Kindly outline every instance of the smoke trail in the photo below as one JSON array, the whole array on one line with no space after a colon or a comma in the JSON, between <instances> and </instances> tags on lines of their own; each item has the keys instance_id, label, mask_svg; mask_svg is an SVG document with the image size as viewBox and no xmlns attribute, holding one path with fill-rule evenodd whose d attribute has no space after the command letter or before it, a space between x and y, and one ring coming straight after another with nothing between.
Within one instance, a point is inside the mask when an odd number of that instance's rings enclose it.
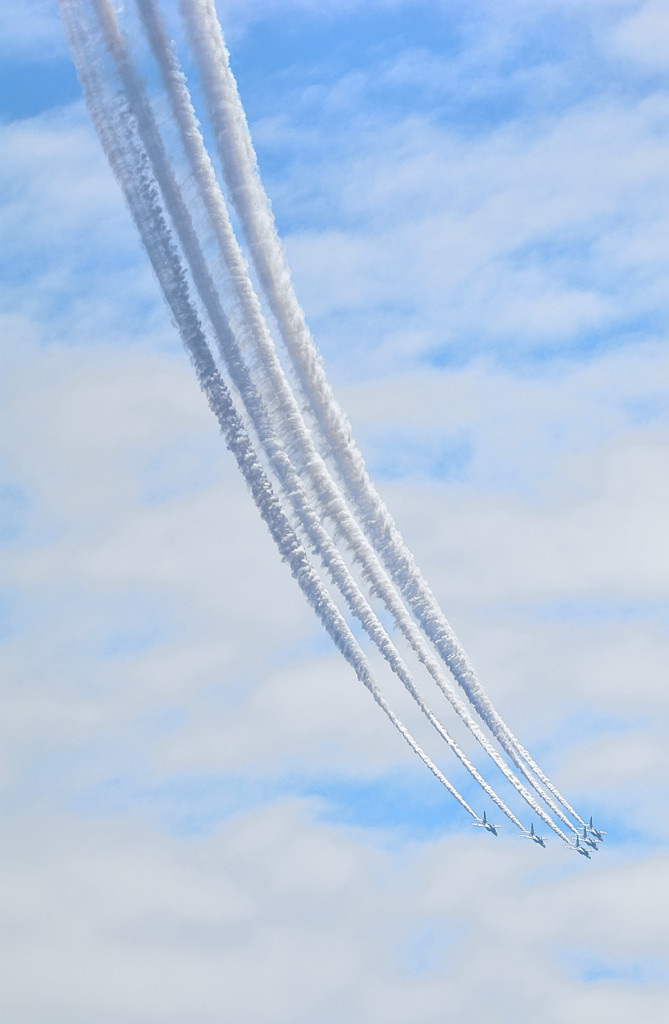
<instances>
[{"instance_id":1,"label":"smoke trail","mask_svg":"<svg viewBox=\"0 0 669 1024\"><path fill-rule=\"evenodd\" d=\"M412 647L462 719L497 766L534 811L553 829L554 824L503 761L466 710L434 660L379 563L378 558L350 513L314 446L282 368L248 274L248 268L238 246L214 172L202 138L185 80L161 18L150 0L136 0L144 28L161 72L184 148L223 258L223 265L232 281L240 308L240 327L259 356L270 385L264 396L266 401L273 396L280 411L283 433L301 455L303 463L312 478L319 502L359 562L371 590L384 601ZM328 538L309 507L299 506L301 486L298 479L284 467L281 479L302 524L308 519L307 532L315 550L319 552L335 584L341 590L353 612L433 725L472 774L472 767L426 706L388 637L367 603L361 604L359 589L352 579L345 564L334 554ZM574 827L544 792L538 791L551 810L570 828ZM486 788L479 775L474 778Z\"/></svg>"},{"instance_id":2,"label":"smoke trail","mask_svg":"<svg viewBox=\"0 0 669 1024\"><path fill-rule=\"evenodd\" d=\"M263 417L252 396L247 402L247 385L245 381L242 394L265 449L297 514L299 520L314 548L319 554L333 581L343 594L350 608L438 733L490 797L518 828L522 828L521 824L477 771L427 706L389 637L360 591L326 532L305 500L299 479L286 457L268 437L266 424L257 422ZM137 95L141 88L129 64L125 48L108 5L103 0L95 6L104 12L103 31L106 43L117 63L138 113L139 130L146 144L151 146L151 159L159 173L159 181L169 182L170 195L165 197L169 207L179 210L180 224L185 220L182 208L175 199L176 183L170 179L165 167L166 157L161 149L154 120L144 96ZM234 344L228 337L224 352L227 357ZM153 32L157 26L144 14Z\"/></svg>"},{"instance_id":3,"label":"smoke trail","mask_svg":"<svg viewBox=\"0 0 669 1024\"><path fill-rule=\"evenodd\" d=\"M192 231L192 226L187 218L187 213L179 203L178 198L178 194L174 185L170 182L170 178L163 167L162 175L163 181L168 181L168 186L173 189L173 193L171 197L171 206L172 210L176 210L177 216L181 223L182 229L182 245L183 243L183 224ZM142 106L142 100L140 96L139 110L140 108L140 115L145 119L144 132L145 142L148 134L148 144L153 148L152 159L155 164L156 152L161 156L161 152L158 146L158 142L152 133L154 130L149 122L147 122L146 112ZM120 70L124 72L124 77L126 84L126 86L131 88L135 85L134 80L128 69L127 64L122 61L120 62ZM210 283L200 267L198 267L200 275L200 280L204 280L206 285L210 286ZM109 18L110 11L103 4L102 11L103 16ZM108 45L110 41L109 36L109 20L106 26L105 24L106 34L107 38L106 39ZM195 249L195 254L200 261L202 261L202 257L196 247ZM549 819L548 822L555 831L563 838L565 838L558 830L557 831ZM411 689L411 685L409 682L408 688L414 697L419 700L420 705L420 700ZM429 718L430 714L423 704L422 708ZM118 41L112 36L111 42L116 46ZM186 241L188 244L188 234L186 231ZM169 206L170 197L166 196ZM360 617L359 610L354 609L359 616ZM495 801L504 809L498 800ZM117 60L119 56L117 52L115 55ZM434 716L432 716L430 720L434 722ZM100 4L97 4L98 9L100 12ZM386 647L386 657L389 649ZM211 309L211 301L210 299L209 309ZM484 783L484 789L485 787L487 792L488 790ZM405 685L407 684L407 680L405 680ZM350 601L350 593L348 596ZM110 49L114 50L111 46ZM378 635L376 639L378 640Z\"/></svg>"},{"instance_id":4,"label":"smoke trail","mask_svg":"<svg viewBox=\"0 0 669 1024\"><path fill-rule=\"evenodd\" d=\"M241 309L241 327L257 350L284 419L283 429L300 453L314 481L319 502L336 524L338 529L361 564L372 591L384 600L398 624L428 670L486 751L536 813L552 828L553 824L488 742L446 681L437 664L430 657L420 634L397 597L374 552L350 514L313 445L279 361L228 217L227 210L202 138L185 80L161 19L150 0L136 0L144 28L161 71L175 119L180 129L181 139L223 257L223 264L232 280ZM354 613L428 719L486 791L488 787L427 707L385 631L367 603L361 603L359 590L343 562L333 551L328 538L309 509L295 508L302 523L309 517L308 536ZM294 507L300 482L293 478L282 481L289 488ZM571 828L570 824L548 798L548 805ZM506 814L510 813L490 791L491 797Z\"/></svg>"},{"instance_id":5,"label":"smoke trail","mask_svg":"<svg viewBox=\"0 0 669 1024\"><path fill-rule=\"evenodd\" d=\"M334 457L344 483L382 560L429 638L485 723L532 786L546 799L529 770L533 772L569 813L581 822L581 818L531 758L504 723L479 682L466 655L402 539L388 511L371 482L363 460L353 440L351 428L333 396L321 362L293 289L290 274L268 201L258 176L256 159L215 11L210 0L180 0L180 7L198 65L216 135L232 201L246 233L254 265L277 322L301 384Z\"/></svg>"},{"instance_id":6,"label":"smoke trail","mask_svg":"<svg viewBox=\"0 0 669 1024\"><path fill-rule=\"evenodd\" d=\"M200 385L217 420L227 446L232 453L283 559L339 651L354 669L358 677L413 750L448 791L474 819L476 814L424 752L384 699L370 672L366 659L344 619L330 598L290 525L260 463L212 357L199 317L190 297L186 274L161 206L157 184L148 171L149 159L136 136L134 122L126 106L119 98L105 102L103 85L95 69L90 32L82 25L79 6L75 15L72 0L59 0L61 15L87 104L109 161L122 189L165 299L177 325Z\"/></svg>"}]
</instances>

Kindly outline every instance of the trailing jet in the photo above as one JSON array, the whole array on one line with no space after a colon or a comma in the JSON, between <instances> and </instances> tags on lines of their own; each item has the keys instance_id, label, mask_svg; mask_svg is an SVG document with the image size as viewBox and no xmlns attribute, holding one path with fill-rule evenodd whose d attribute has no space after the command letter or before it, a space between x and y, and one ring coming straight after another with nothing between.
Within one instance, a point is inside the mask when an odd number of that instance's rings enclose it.
<instances>
[{"instance_id":1,"label":"trailing jet","mask_svg":"<svg viewBox=\"0 0 669 1024\"><path fill-rule=\"evenodd\" d=\"M483 827L494 835L498 836L497 829L501 827L499 824L493 824L488 821L486 817L486 812L484 811L483 819L472 822L473 825L479 827Z\"/></svg>"},{"instance_id":2,"label":"trailing jet","mask_svg":"<svg viewBox=\"0 0 669 1024\"><path fill-rule=\"evenodd\" d=\"M596 837L599 842L603 842L603 836L607 834L604 830L596 829L593 825L593 819L591 815L589 823L585 828Z\"/></svg>"},{"instance_id":3,"label":"trailing jet","mask_svg":"<svg viewBox=\"0 0 669 1024\"><path fill-rule=\"evenodd\" d=\"M529 831L523 830L520 835L523 838L528 838L545 848L545 839L549 837L540 836L535 833L533 823L531 823L531 827Z\"/></svg>"},{"instance_id":4,"label":"trailing jet","mask_svg":"<svg viewBox=\"0 0 669 1024\"><path fill-rule=\"evenodd\" d=\"M583 834L579 837L581 842L587 845L596 851L599 850L596 841L587 834L587 826L583 825Z\"/></svg>"},{"instance_id":5,"label":"trailing jet","mask_svg":"<svg viewBox=\"0 0 669 1024\"><path fill-rule=\"evenodd\" d=\"M576 835L575 845L573 848L580 854L584 856L589 859L591 859L591 856L589 852L579 844L579 839Z\"/></svg>"}]
</instances>

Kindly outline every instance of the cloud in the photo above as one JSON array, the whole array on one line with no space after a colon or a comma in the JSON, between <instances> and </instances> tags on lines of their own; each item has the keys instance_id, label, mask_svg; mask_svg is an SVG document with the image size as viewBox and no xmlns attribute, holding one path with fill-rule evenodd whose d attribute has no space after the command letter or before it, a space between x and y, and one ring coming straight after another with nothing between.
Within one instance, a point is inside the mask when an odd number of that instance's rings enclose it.
<instances>
[{"instance_id":1,"label":"cloud","mask_svg":"<svg viewBox=\"0 0 669 1024\"><path fill-rule=\"evenodd\" d=\"M17 17L16 5L9 0L1 0L0 5L0 52L3 57L41 59L66 56L66 49L61 26L56 7L50 0L25 0L21 7L21 16Z\"/></svg>"},{"instance_id":2,"label":"cloud","mask_svg":"<svg viewBox=\"0 0 669 1024\"><path fill-rule=\"evenodd\" d=\"M412 1011L428 1022L493 1019L502 1005L520 1020L530 1021L548 985L552 997L546 1018L555 1023L566 1015L580 1024L600 1012L619 1024L636 1008L653 1017L662 1002L661 986L627 987L615 978L581 982L589 964L609 965L621 974L650 955L660 967L667 959L662 903L653 897L667 867L663 856L644 858L644 884L629 863L558 870L550 852L527 889L528 865L537 863L533 848L494 849L468 839L433 841L399 852L378 842L362 843L355 831L314 824L307 804L285 801L264 810L243 814L204 840L177 841L119 824L69 821L47 829L24 824L2 843L3 897L2 936L9 944L7 980L0 997L5 1012L28 1024L48 1014L57 1021L112 1020L138 1012L145 1021L218 1020L222 1012L248 1021L355 1020L402 1022ZM406 945L422 943L429 959L412 968ZM36 964L40 967L40 986L30 984Z\"/></svg>"},{"instance_id":3,"label":"cloud","mask_svg":"<svg viewBox=\"0 0 669 1024\"><path fill-rule=\"evenodd\" d=\"M274 18L307 17L315 20L335 22L342 17L360 12L356 0L278 0L262 0L251 9L243 0L231 0L224 5L218 5L218 13L227 36L233 39L249 31L257 22ZM368 11L374 13L406 8L418 8L422 6L421 0L371 0L367 5Z\"/></svg>"},{"instance_id":4,"label":"cloud","mask_svg":"<svg viewBox=\"0 0 669 1024\"><path fill-rule=\"evenodd\" d=\"M381 48L313 50L300 35L303 63L287 61L280 19L290 11L348 36L354 8L340 4L225 7L240 42L268 184L312 324L382 490L498 707L559 785L611 833L591 864L560 849L476 835L451 810L322 635L266 536L205 408L80 104L2 127L3 238L0 489L9 524L0 534L2 641L0 938L9 958L0 1004L11 1021L178 1020L455 1022L504 1019L561 1021L660 1019L666 1002L665 851L667 599L666 97L660 78L614 78L613 39L631 53L653 6L578 3L477 5L452 54L410 28L426 5L404 4L407 30L388 41L388 7L368 4ZM578 46L561 47L557 30L534 51L530 45L547 11L579 23ZM32 54L57 24L44 9L23 52ZM427 743L435 743L389 679L388 690ZM272 49L287 66L270 74L263 46L271 15ZM457 768L433 745L448 775Z\"/></svg>"},{"instance_id":5,"label":"cloud","mask_svg":"<svg viewBox=\"0 0 669 1024\"><path fill-rule=\"evenodd\" d=\"M614 36L615 48L618 54L636 63L641 67L650 71L666 71L669 67L666 50L660 43L669 28L669 16L666 6L657 0L653 0L640 5L630 16L622 20L617 27Z\"/></svg>"},{"instance_id":6,"label":"cloud","mask_svg":"<svg viewBox=\"0 0 669 1024\"><path fill-rule=\"evenodd\" d=\"M335 210L348 229L328 225L288 233L287 243L295 277L328 356L335 360L341 331L352 345L356 322L366 338L362 368L392 368L396 330L421 327L423 355L439 359L467 358L488 350L507 361L587 354L592 348L634 341L645 325L661 324L666 306L660 283L667 264L656 229L667 217L661 201L668 157L657 133L665 115L665 100L659 97L633 105L589 105L543 123L518 121L473 139L415 119L392 126L378 123L348 137L344 157L307 169L312 181L316 174L329 200L323 207L330 221ZM279 187L277 206L280 217L283 194ZM320 211L312 201L316 223Z\"/></svg>"}]
</instances>

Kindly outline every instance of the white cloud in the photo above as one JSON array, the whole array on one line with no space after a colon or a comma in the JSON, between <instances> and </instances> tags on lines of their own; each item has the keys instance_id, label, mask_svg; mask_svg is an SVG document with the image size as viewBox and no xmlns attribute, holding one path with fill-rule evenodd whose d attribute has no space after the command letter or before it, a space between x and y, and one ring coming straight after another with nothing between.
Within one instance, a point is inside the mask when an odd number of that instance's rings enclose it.
<instances>
[{"instance_id":1,"label":"white cloud","mask_svg":"<svg viewBox=\"0 0 669 1024\"><path fill-rule=\"evenodd\" d=\"M14 0L0 0L0 53L11 58L47 59L54 56L62 57L67 52L56 4L50 0L22 0L19 14Z\"/></svg>"},{"instance_id":2,"label":"white cloud","mask_svg":"<svg viewBox=\"0 0 669 1024\"><path fill-rule=\"evenodd\" d=\"M614 980L582 984L579 974L596 965L622 970L650 958L658 968L667 954L662 902L656 898L667 866L663 856L645 857L642 876L628 863L558 869L549 851L538 868L534 849L486 846L469 839L432 842L398 853L370 843L361 845L355 832L314 824L308 805L286 802L240 817L206 840L177 841L124 827L69 821L47 830L24 826L3 842L2 869L5 881L1 933L8 946L1 1005L11 1019L27 1024L45 1019L110 1021L140 1013L143 1021L219 1020L222 1013L248 1022L312 1020L405 1021L412 1013L429 1022L498 1019L502 1007L529 1024L548 990L552 995L542 1014L553 1024L566 1018L582 1024L601 1015L618 1024L640 1011L652 1019L660 1015L664 991L657 985L627 987ZM526 888L526 872L533 871L533 886Z\"/></svg>"},{"instance_id":3,"label":"white cloud","mask_svg":"<svg viewBox=\"0 0 669 1024\"><path fill-rule=\"evenodd\" d=\"M619 23L614 35L615 48L620 55L650 70L666 71L669 67L669 57L663 43L669 28L669 12L662 0L652 0L642 4L630 16Z\"/></svg>"},{"instance_id":4,"label":"white cloud","mask_svg":"<svg viewBox=\"0 0 669 1024\"><path fill-rule=\"evenodd\" d=\"M666 774L667 445L665 96L601 97L470 132L435 109L392 117L369 99L367 73L347 69L333 89L316 89L287 115L262 122L264 146L290 158L271 190L280 218L303 217L288 241L298 281L357 429L383 455L399 437L422 451L462 441L467 453L457 477L405 473L380 485L504 717L584 812L604 816L611 840L590 864L562 850L448 831L438 840L324 823L340 812L336 786L423 779L408 751L323 637L263 530L174 338L126 215L79 107L3 129L3 226L13 283L4 293L0 470L27 508L23 529L2 542L2 569L8 613L2 647L0 936L8 968L0 1003L11 1024L97 1020L291 1022L520 1020L572 1021L660 1019L666 1002L665 826L659 819ZM379 69L381 78L438 87L440 62L421 68L414 50ZM204 836L177 839L189 797L200 783L215 795L192 797ZM438 369L423 357L456 342L468 358ZM579 337L616 329L617 344L578 353ZM524 357L539 338L559 358L527 364ZM526 4L509 12L503 39L512 37ZM265 16L246 7L226 9L227 20ZM284 799L316 785L320 800ZM630 4L597 4L598 12L629 10ZM314 12L334 17L343 5L328 4Z\"/></svg>"},{"instance_id":5,"label":"white cloud","mask_svg":"<svg viewBox=\"0 0 669 1024\"><path fill-rule=\"evenodd\" d=\"M243 0L226 0L225 4L216 3L218 14L228 38L232 40L246 32L257 22L270 17L302 16L306 15L325 20L332 20L358 10L357 0L262 0L251 7ZM420 7L423 0L367 0L368 10L382 12L389 9Z\"/></svg>"},{"instance_id":6,"label":"white cloud","mask_svg":"<svg viewBox=\"0 0 669 1024\"><path fill-rule=\"evenodd\" d=\"M573 346L575 353L593 329L605 345L621 334L637 331L636 320L665 316L666 253L661 243L668 225L663 197L668 157L661 133L667 110L665 96L632 104L590 104L544 120L514 121L496 131L471 138L415 119L392 126L379 123L348 135L343 159L304 170L326 195L329 220L335 210L347 229L324 227L294 233L286 240L298 286L333 362L344 349L336 339L345 315L346 342L354 344L354 312L371 303L377 312L376 320L363 319L366 346L357 345L361 364L372 373L393 368L393 323L420 324L425 351L470 352L492 349L506 359ZM390 334L388 351L384 347L384 334ZM276 204L281 217L282 189Z\"/></svg>"}]
</instances>

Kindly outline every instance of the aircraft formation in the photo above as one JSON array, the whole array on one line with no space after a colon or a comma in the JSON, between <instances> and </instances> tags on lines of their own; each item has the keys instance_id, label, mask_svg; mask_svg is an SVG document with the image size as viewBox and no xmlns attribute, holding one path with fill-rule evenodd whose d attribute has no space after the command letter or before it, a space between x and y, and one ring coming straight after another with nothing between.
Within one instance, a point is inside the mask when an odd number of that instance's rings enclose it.
<instances>
[{"instance_id":1,"label":"aircraft formation","mask_svg":"<svg viewBox=\"0 0 669 1024\"><path fill-rule=\"evenodd\" d=\"M571 848L577 853L591 860L591 855L586 846L593 850L598 851L598 843L603 842L603 838L606 833L602 830L593 827L593 819L591 815L589 823L583 825L581 834L576 835ZM548 837L539 835L535 832L533 823L531 823L529 831L524 829L519 833L520 838L526 838L545 848ZM500 824L494 824L487 820L487 815L485 811L482 818L472 822L473 826L483 828L495 836L499 836L498 830L504 826Z\"/></svg>"},{"instance_id":2,"label":"aircraft formation","mask_svg":"<svg viewBox=\"0 0 669 1024\"><path fill-rule=\"evenodd\" d=\"M157 0L131 0L120 6L110 0L57 0L87 107L202 391L255 504L289 570L340 654L411 749L477 826L496 836L501 826L479 816L442 770L440 758L453 756L521 836L544 848L547 837L527 828L447 729L439 708L445 701L502 777L499 781L568 847L588 859L605 834L583 820L514 735L493 704L371 480L348 420L337 402L295 292L285 254L259 174L256 156L213 0L185 0L163 5ZM419 710L439 751L433 757L400 719L377 676L370 649ZM166 18L180 17L178 37L189 50L187 66L197 68L201 109L197 110ZM213 157L206 148L202 124L217 148Z\"/></svg>"}]
</instances>

